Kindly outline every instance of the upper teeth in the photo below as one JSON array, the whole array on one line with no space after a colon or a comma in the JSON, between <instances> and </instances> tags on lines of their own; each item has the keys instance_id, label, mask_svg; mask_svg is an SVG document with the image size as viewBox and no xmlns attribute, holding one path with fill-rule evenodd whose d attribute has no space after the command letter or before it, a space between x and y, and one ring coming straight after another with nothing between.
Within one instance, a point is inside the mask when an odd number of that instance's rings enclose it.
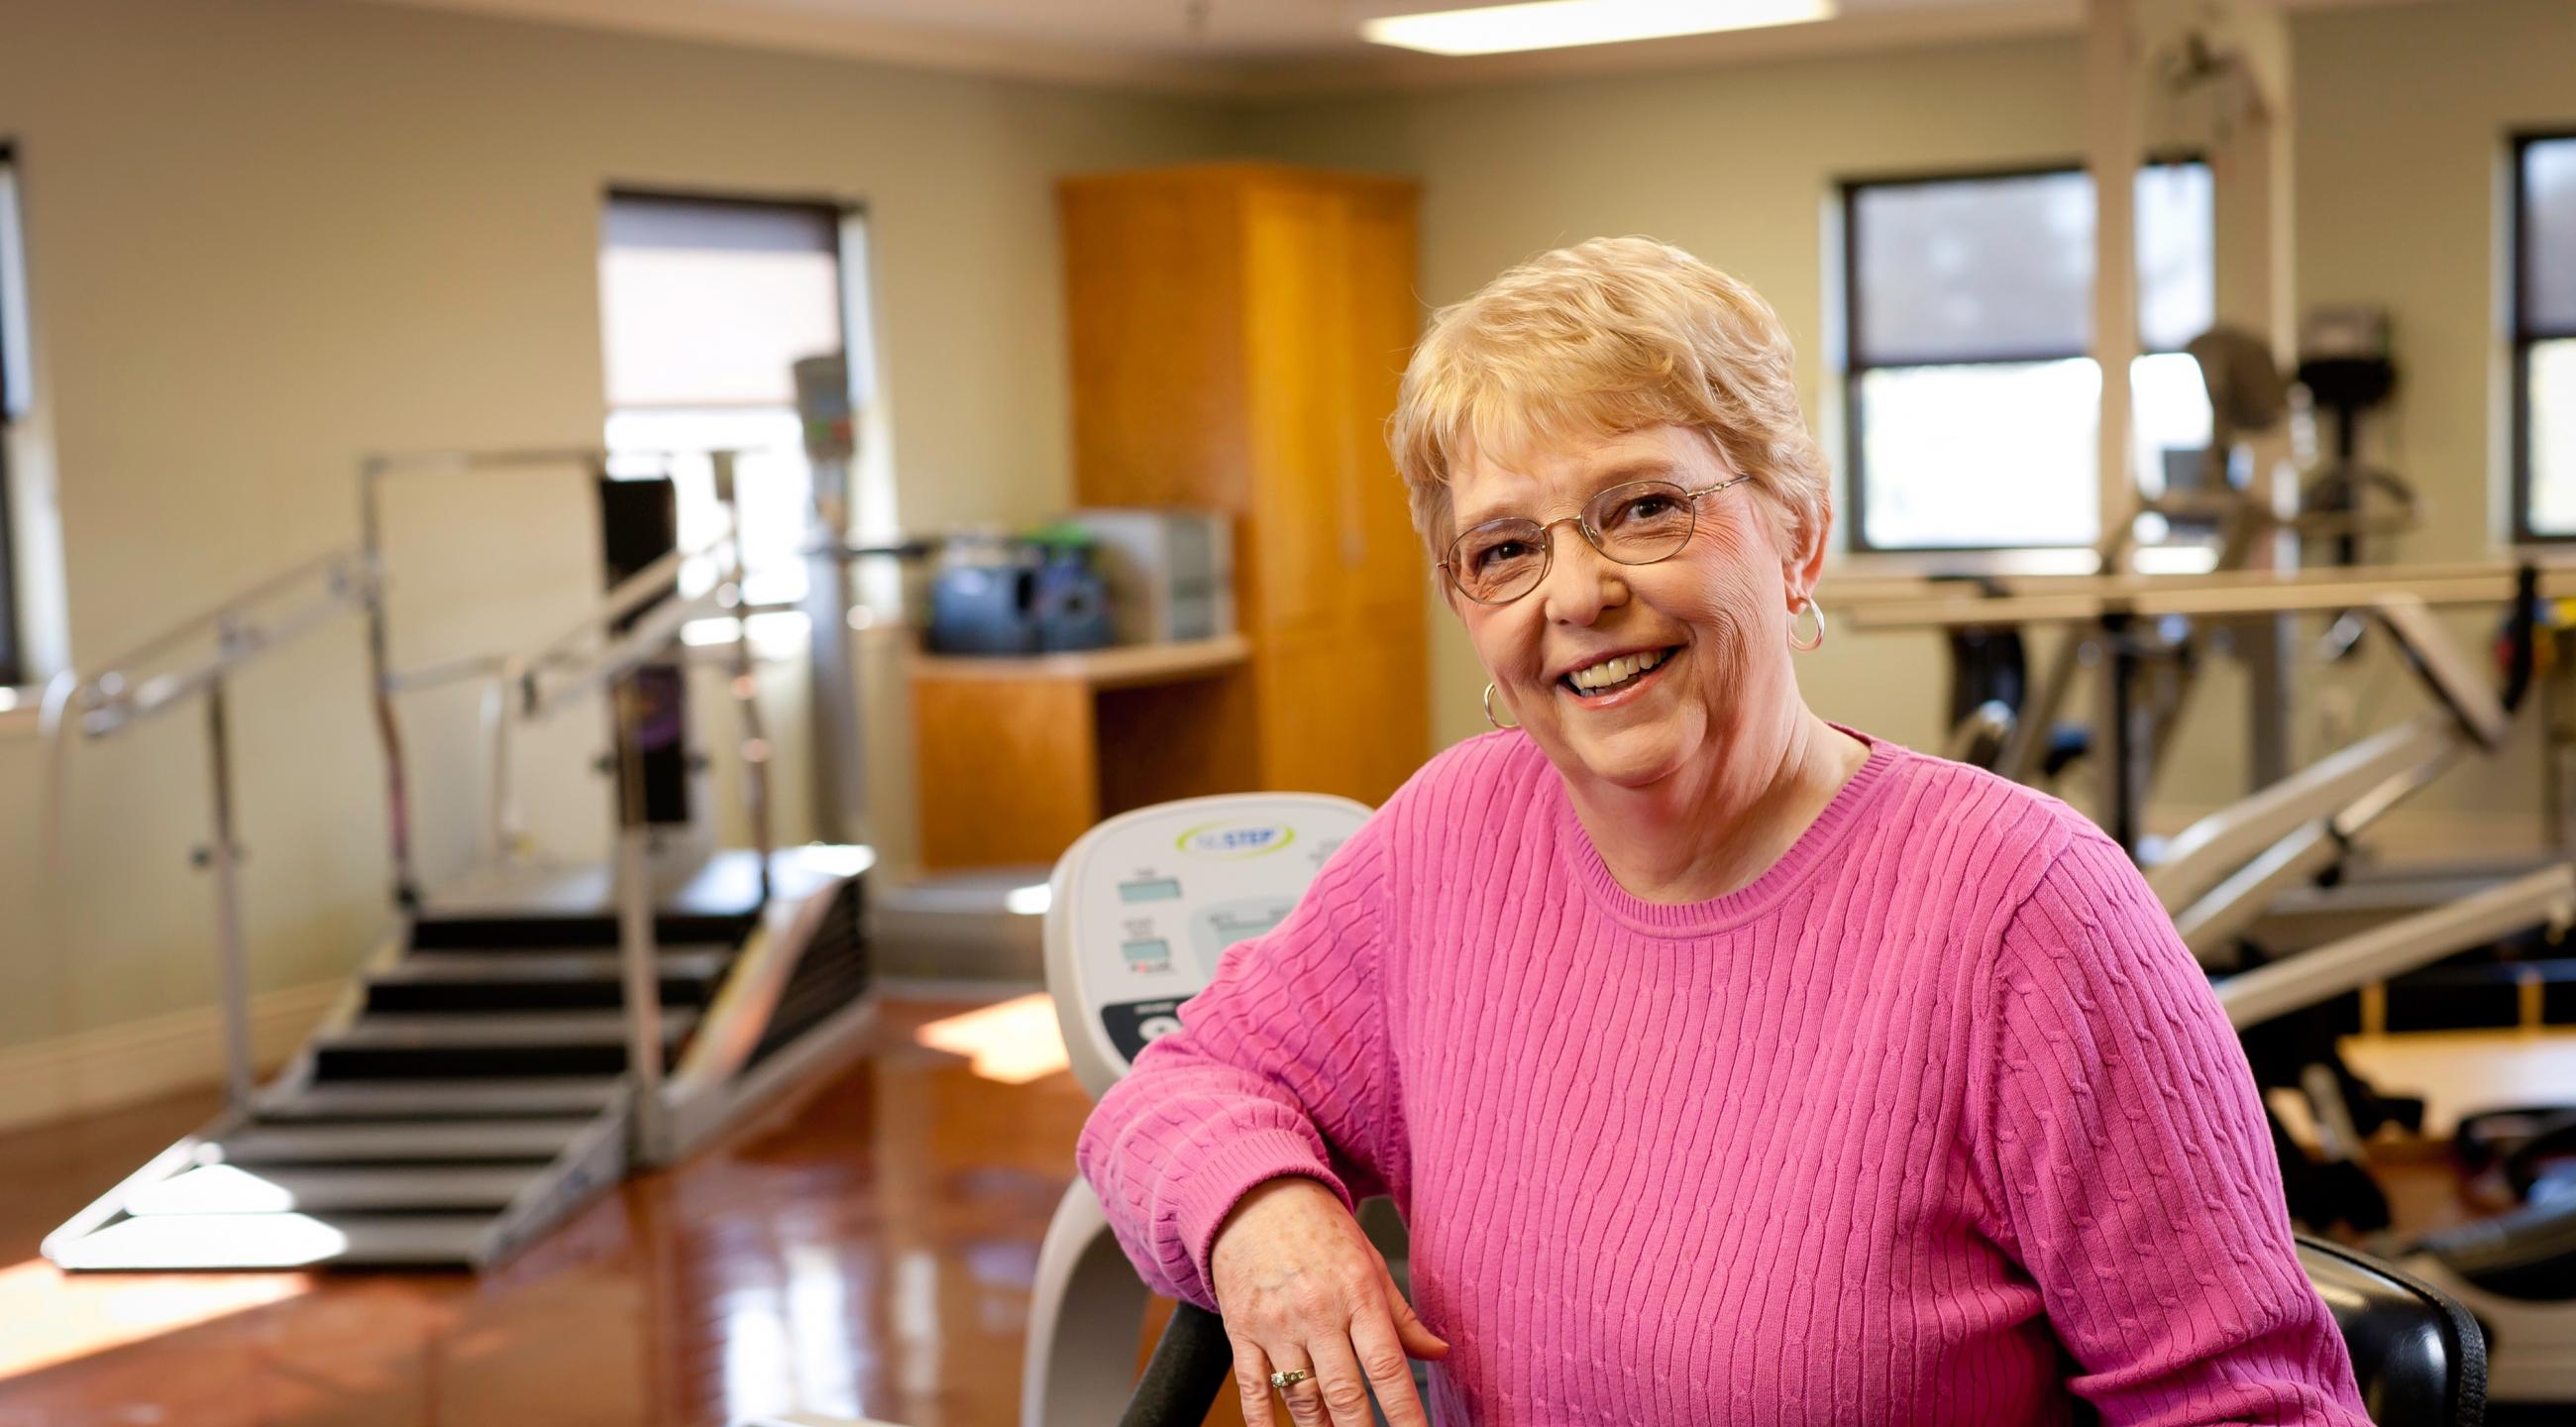
<instances>
[{"instance_id":1,"label":"upper teeth","mask_svg":"<svg viewBox=\"0 0 2576 1427\"><path fill-rule=\"evenodd\" d=\"M1662 650L1621 656L1573 671L1568 678L1578 688L1589 689L1614 684L1655 667L1666 656Z\"/></svg>"}]
</instances>

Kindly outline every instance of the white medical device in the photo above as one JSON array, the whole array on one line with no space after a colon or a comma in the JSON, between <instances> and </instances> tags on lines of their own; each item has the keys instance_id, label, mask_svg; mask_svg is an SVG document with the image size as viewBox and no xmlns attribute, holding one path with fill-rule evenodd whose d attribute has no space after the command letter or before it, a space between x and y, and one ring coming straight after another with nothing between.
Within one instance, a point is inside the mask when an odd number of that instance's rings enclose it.
<instances>
[{"instance_id":1,"label":"white medical device","mask_svg":"<svg viewBox=\"0 0 2576 1427\"><path fill-rule=\"evenodd\" d=\"M1199 798L1153 806L1111 818L1084 835L1056 864L1045 931L1046 970L1073 1073L1095 1099L1120 1077L1147 1043L1180 1027L1181 1004L1208 984L1226 947L1270 930L1287 917L1323 863L1370 815L1364 804L1324 795L1264 793ZM1134 1383L1146 1289L1115 1243L1092 1188L1078 1177L1069 1187L1046 1233L1033 1287L1021 1419L1027 1427L1079 1427L1115 1423Z\"/></svg>"},{"instance_id":2,"label":"white medical device","mask_svg":"<svg viewBox=\"0 0 2576 1427\"><path fill-rule=\"evenodd\" d=\"M1227 947L1268 931L1285 919L1326 859L1367 819L1369 809L1348 799L1312 794L1271 793L1207 797L1162 804L1113 817L1086 833L1057 861L1045 927L1045 967L1073 1073L1095 1099L1123 1074L1146 1043L1179 1027L1178 1007L1207 984Z\"/></svg>"}]
</instances>

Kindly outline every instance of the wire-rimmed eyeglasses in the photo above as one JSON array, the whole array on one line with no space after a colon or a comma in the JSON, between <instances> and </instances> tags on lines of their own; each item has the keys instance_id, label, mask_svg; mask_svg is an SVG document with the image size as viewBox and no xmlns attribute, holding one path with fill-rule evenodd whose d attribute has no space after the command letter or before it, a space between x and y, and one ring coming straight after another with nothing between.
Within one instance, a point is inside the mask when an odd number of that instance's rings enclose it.
<instances>
[{"instance_id":1,"label":"wire-rimmed eyeglasses","mask_svg":"<svg viewBox=\"0 0 2576 1427\"><path fill-rule=\"evenodd\" d=\"M1454 539L1440 568L1460 594L1480 604L1502 604L1520 598L1544 580L1551 566L1554 526L1572 522L1588 542L1605 557L1621 564L1644 565L1667 559L1685 548L1695 532L1698 499L1745 482L1745 475L1694 490L1658 478L1612 486L1596 494L1577 514L1544 523L1525 517L1504 517L1479 523Z\"/></svg>"}]
</instances>

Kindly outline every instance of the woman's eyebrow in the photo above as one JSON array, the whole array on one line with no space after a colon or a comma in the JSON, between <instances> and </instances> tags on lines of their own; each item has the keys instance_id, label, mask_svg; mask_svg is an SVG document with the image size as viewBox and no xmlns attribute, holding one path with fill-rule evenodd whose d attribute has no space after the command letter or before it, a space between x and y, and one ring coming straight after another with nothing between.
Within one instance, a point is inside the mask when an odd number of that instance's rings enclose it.
<instances>
[{"instance_id":1,"label":"woman's eyebrow","mask_svg":"<svg viewBox=\"0 0 2576 1427\"><path fill-rule=\"evenodd\" d=\"M1619 461L1595 473L1590 482L1591 490L1585 497L1586 502L1611 487L1645 479L1665 479L1680 484L1680 476L1671 460L1656 456L1640 456ZM1505 505L1485 508L1476 512L1472 518L1459 518L1455 528L1462 530L1471 529L1494 520L1524 516L1526 512Z\"/></svg>"},{"instance_id":2,"label":"woman's eyebrow","mask_svg":"<svg viewBox=\"0 0 2576 1427\"><path fill-rule=\"evenodd\" d=\"M1612 486L1644 479L1666 479L1679 483L1679 473L1670 459L1657 456L1631 458L1617 462L1595 474L1592 494L1596 495Z\"/></svg>"}]
</instances>

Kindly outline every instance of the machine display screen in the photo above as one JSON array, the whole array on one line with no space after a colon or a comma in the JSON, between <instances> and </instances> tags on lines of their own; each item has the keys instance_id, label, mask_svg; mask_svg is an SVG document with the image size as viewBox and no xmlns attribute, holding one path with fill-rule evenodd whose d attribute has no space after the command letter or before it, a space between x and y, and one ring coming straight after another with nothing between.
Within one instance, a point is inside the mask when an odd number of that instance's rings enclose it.
<instances>
[{"instance_id":1,"label":"machine display screen","mask_svg":"<svg viewBox=\"0 0 2576 1427\"><path fill-rule=\"evenodd\" d=\"M1177 879L1163 878L1119 883L1120 901L1128 903L1178 899L1182 893Z\"/></svg>"},{"instance_id":2,"label":"machine display screen","mask_svg":"<svg viewBox=\"0 0 2576 1427\"><path fill-rule=\"evenodd\" d=\"M1170 959L1170 946L1166 939L1147 939L1143 940L1132 940L1122 943L1122 950L1129 961L1143 963L1167 963Z\"/></svg>"}]
</instances>

